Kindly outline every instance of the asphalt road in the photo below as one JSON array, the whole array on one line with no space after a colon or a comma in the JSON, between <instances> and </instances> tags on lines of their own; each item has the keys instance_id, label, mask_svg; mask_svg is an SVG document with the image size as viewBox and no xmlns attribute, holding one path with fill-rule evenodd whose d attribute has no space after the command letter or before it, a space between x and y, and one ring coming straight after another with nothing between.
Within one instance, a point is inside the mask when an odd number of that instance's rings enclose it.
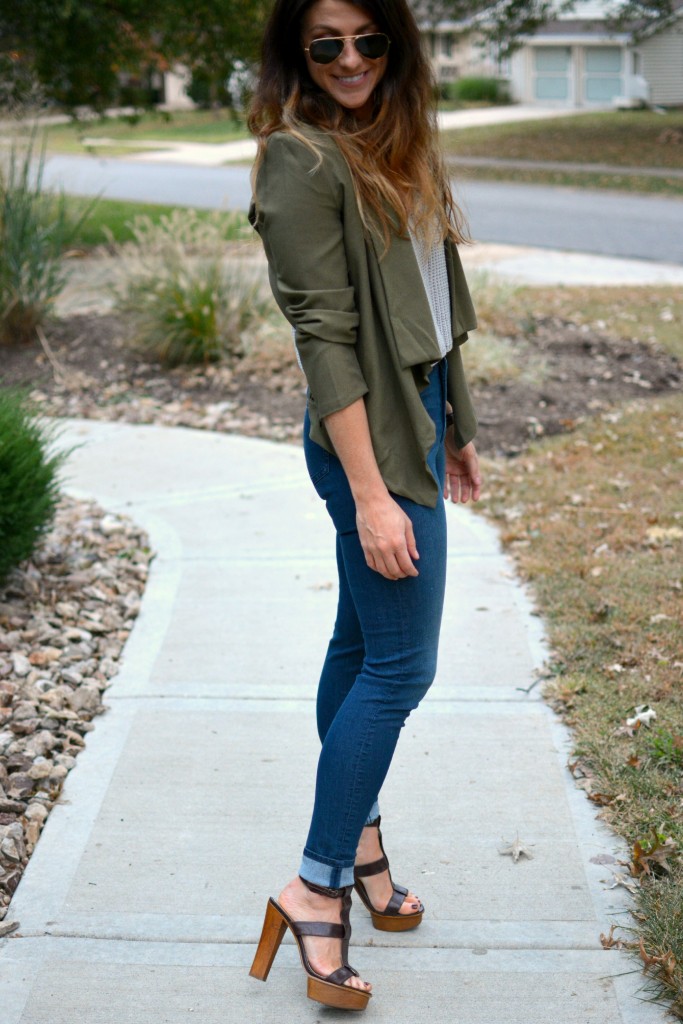
<instances>
[{"instance_id":1,"label":"asphalt road","mask_svg":"<svg viewBox=\"0 0 683 1024\"><path fill-rule=\"evenodd\" d=\"M525 245L683 264L683 202L673 198L501 182L469 182L458 184L456 196L467 213L473 237L480 241ZM247 209L250 199L249 170L246 166L202 167L73 156L55 156L46 163L44 178L47 187L63 187L68 193L84 195L101 194L106 197L212 208Z\"/></svg>"}]
</instances>

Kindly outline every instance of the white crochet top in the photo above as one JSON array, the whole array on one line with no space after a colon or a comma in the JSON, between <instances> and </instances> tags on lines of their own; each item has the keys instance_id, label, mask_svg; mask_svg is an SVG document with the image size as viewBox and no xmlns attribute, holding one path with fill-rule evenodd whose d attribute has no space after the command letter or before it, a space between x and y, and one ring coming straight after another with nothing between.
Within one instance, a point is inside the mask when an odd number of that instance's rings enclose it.
<instances>
[{"instance_id":1,"label":"white crochet top","mask_svg":"<svg viewBox=\"0 0 683 1024\"><path fill-rule=\"evenodd\" d=\"M415 235L411 227L409 227L410 235L431 311L442 357L446 356L453 346L449 284L444 243L440 241L428 249L421 238Z\"/></svg>"}]
</instances>

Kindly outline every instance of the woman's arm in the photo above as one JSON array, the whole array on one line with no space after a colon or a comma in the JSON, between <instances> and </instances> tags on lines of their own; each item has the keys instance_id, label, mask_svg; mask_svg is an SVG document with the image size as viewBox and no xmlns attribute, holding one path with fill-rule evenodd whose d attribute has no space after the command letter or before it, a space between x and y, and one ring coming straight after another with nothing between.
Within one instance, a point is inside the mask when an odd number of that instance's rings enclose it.
<instances>
[{"instance_id":1,"label":"woman's arm","mask_svg":"<svg viewBox=\"0 0 683 1024\"><path fill-rule=\"evenodd\" d=\"M275 297L288 321L296 328L296 344L318 416L322 418L349 405L368 391L356 354L359 317L353 288L350 284L342 212L342 194L326 159L316 170L316 159L303 142L284 132L271 135L257 178L255 202L250 211L251 222L261 235L269 264L269 274ZM335 145L328 139L324 145Z\"/></svg>"},{"instance_id":2,"label":"woman's arm","mask_svg":"<svg viewBox=\"0 0 683 1024\"><path fill-rule=\"evenodd\" d=\"M348 406L325 417L325 426L349 481L356 508L356 518L360 541L369 567L389 579L395 580L419 574L412 561L419 558L411 520L391 496L379 472L372 445L364 400L360 398Z\"/></svg>"}]
</instances>

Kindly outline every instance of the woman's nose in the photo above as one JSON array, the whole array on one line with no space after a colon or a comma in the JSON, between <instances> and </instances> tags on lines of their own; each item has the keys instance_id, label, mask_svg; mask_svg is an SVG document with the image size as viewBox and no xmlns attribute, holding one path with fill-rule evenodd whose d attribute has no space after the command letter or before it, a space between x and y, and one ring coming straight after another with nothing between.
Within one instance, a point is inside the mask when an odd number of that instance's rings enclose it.
<instances>
[{"instance_id":1,"label":"woman's nose","mask_svg":"<svg viewBox=\"0 0 683 1024\"><path fill-rule=\"evenodd\" d=\"M354 40L348 38L344 40L344 49L338 60L339 65L346 70L351 70L358 69L363 63L363 58L356 48Z\"/></svg>"}]
</instances>

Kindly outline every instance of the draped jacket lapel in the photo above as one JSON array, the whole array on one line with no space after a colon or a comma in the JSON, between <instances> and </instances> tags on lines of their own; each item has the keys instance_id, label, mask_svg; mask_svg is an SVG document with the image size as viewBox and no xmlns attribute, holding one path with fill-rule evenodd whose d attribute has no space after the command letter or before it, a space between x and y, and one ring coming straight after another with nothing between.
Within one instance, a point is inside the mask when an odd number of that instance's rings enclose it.
<instances>
[{"instance_id":1,"label":"draped jacket lapel","mask_svg":"<svg viewBox=\"0 0 683 1024\"><path fill-rule=\"evenodd\" d=\"M382 281L387 308L402 368L425 363L431 363L440 358L440 349L427 296L423 286L419 267L411 240L393 233L388 250L384 253L384 241L372 233L372 249L377 262Z\"/></svg>"},{"instance_id":2,"label":"draped jacket lapel","mask_svg":"<svg viewBox=\"0 0 683 1024\"><path fill-rule=\"evenodd\" d=\"M411 239L392 233L389 248L385 251L384 239L375 232L371 232L372 249L378 264L389 314L403 368L423 363L431 363L440 358L441 353L432 314L414 248ZM460 344L468 332L475 329L477 324L475 311L469 294L456 245L448 238L444 243L449 284L452 332L454 344Z\"/></svg>"}]
</instances>

